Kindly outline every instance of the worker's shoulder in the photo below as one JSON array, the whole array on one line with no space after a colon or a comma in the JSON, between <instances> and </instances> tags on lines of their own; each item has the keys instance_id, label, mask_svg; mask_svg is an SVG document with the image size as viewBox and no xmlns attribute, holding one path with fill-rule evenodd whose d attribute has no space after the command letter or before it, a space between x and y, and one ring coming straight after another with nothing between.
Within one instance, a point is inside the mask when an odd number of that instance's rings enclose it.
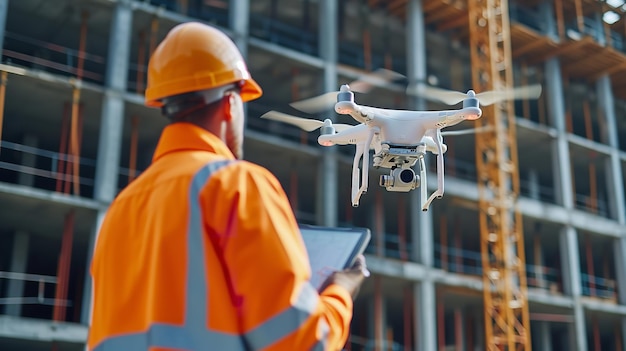
<instances>
[{"instance_id":1,"label":"worker's shoulder","mask_svg":"<svg viewBox=\"0 0 626 351\"><path fill-rule=\"evenodd\" d=\"M227 189L237 189L254 187L255 188L269 188L276 189L281 188L280 182L268 169L260 165L244 160L236 160L231 161L216 161L221 163L220 167L215 168L215 162L209 162L202 168L198 171L197 175L204 174L205 178L201 182L207 186L216 186ZM202 169L213 170L210 172L203 172Z\"/></svg>"},{"instance_id":2,"label":"worker's shoulder","mask_svg":"<svg viewBox=\"0 0 626 351\"><path fill-rule=\"evenodd\" d=\"M255 177L255 179L275 179L274 175L267 169L262 166L249 161L241 160L235 160L228 162L229 161L224 162L224 167L220 167L221 172L216 172L216 175L223 174L229 179L233 179L243 177ZM205 165L209 167L215 162L209 162Z\"/></svg>"}]
</instances>

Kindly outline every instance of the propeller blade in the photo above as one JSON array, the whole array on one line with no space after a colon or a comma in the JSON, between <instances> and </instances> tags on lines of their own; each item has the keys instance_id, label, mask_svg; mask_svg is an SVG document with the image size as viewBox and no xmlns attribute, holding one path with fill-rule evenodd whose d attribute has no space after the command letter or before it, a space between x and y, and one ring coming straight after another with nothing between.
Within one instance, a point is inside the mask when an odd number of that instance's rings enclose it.
<instances>
[{"instance_id":1,"label":"propeller blade","mask_svg":"<svg viewBox=\"0 0 626 351\"><path fill-rule=\"evenodd\" d=\"M361 76L356 80L348 84L350 85L351 91L362 93L367 93L375 87L379 86L383 86L388 83L400 79L405 78L405 76L397 72L382 68L380 68L372 72Z\"/></svg>"},{"instance_id":2,"label":"propeller blade","mask_svg":"<svg viewBox=\"0 0 626 351\"><path fill-rule=\"evenodd\" d=\"M462 101L468 97L466 93L439 88L434 87L426 85L420 84L416 88L407 90L407 94L425 98L431 100L442 102L448 105L454 105Z\"/></svg>"},{"instance_id":3,"label":"propeller blade","mask_svg":"<svg viewBox=\"0 0 626 351\"><path fill-rule=\"evenodd\" d=\"M268 119L285 123L291 124L309 132L313 131L319 128L323 125L323 122L318 120L308 119L294 116L280 112L272 110L267 112L260 117L264 119Z\"/></svg>"},{"instance_id":4,"label":"propeller blade","mask_svg":"<svg viewBox=\"0 0 626 351\"><path fill-rule=\"evenodd\" d=\"M362 93L366 93L375 87L385 85L392 81L406 77L399 73L389 70L380 68L370 73L364 74L357 79L348 84L352 92ZM301 111L313 114L322 112L331 109L336 102L338 91L331 91L318 96L294 102L289 105Z\"/></svg>"},{"instance_id":5,"label":"propeller blade","mask_svg":"<svg viewBox=\"0 0 626 351\"><path fill-rule=\"evenodd\" d=\"M325 122L313 119L310 119L293 116L288 114L272 110L262 115L261 118L268 119L285 123L291 124L309 132L313 131L323 126ZM336 132L340 132L349 128L353 127L353 125L343 124L332 124Z\"/></svg>"},{"instance_id":6,"label":"propeller blade","mask_svg":"<svg viewBox=\"0 0 626 351\"><path fill-rule=\"evenodd\" d=\"M460 130L450 131L441 132L442 137L443 136L455 136L459 135L476 134L485 132L489 131L493 129L491 126L481 126L483 127L473 128L464 129Z\"/></svg>"},{"instance_id":7,"label":"propeller blade","mask_svg":"<svg viewBox=\"0 0 626 351\"><path fill-rule=\"evenodd\" d=\"M501 90L496 90L484 92L476 94L476 96L479 100L481 105L490 105L502 101L506 100L529 99L537 99L541 95L542 89L541 84L535 84L533 85L525 86Z\"/></svg>"},{"instance_id":8,"label":"propeller blade","mask_svg":"<svg viewBox=\"0 0 626 351\"><path fill-rule=\"evenodd\" d=\"M476 94L476 98L478 98L481 105L487 106L505 100L528 99L535 99L540 96L542 89L541 84L534 84L534 85L512 88L501 90L496 90L488 91ZM424 85L420 85L416 88L412 89L407 89L407 94L419 96L431 100L439 101L449 105L454 105L462 101L469 96L465 93Z\"/></svg>"},{"instance_id":9,"label":"propeller blade","mask_svg":"<svg viewBox=\"0 0 626 351\"><path fill-rule=\"evenodd\" d=\"M306 99L291 103L290 106L298 110L309 113L313 114L321 112L329 109L336 103L338 91L331 91L318 96Z\"/></svg>"}]
</instances>

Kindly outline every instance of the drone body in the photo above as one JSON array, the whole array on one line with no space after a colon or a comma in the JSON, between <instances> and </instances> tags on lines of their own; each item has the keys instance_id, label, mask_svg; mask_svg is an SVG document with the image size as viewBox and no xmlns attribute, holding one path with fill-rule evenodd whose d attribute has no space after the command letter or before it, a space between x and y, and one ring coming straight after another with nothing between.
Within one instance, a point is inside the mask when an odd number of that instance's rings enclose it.
<instances>
[{"instance_id":1,"label":"drone body","mask_svg":"<svg viewBox=\"0 0 626 351\"><path fill-rule=\"evenodd\" d=\"M435 198L442 198L444 191L444 171L443 154L448 150L443 141L441 129L458 124L466 120L476 120L482 116L482 111L479 106L479 96L483 96L492 103L508 99L538 97L541 91L540 86L476 94L471 89L466 93L451 92L433 88L426 94L435 94L438 99L450 103L463 102L463 107L459 109L436 111L419 111L384 109L360 105L354 102L354 95L348 85L342 85L340 91L336 93L335 112L351 116L359 125L333 124L331 120L319 121L290 116L276 111L267 112L262 118L268 118L297 125L308 131L321 128L318 144L325 146L355 144L356 150L353 164L351 201L353 206L358 206L360 198L367 190L370 153L369 149L373 149L373 167L390 169L389 175L381 175L379 184L389 191L407 192L421 186L421 209L426 212L430 204ZM427 194L425 156L427 151L437 155L437 188L429 197ZM419 176L412 168L419 162Z\"/></svg>"}]
</instances>

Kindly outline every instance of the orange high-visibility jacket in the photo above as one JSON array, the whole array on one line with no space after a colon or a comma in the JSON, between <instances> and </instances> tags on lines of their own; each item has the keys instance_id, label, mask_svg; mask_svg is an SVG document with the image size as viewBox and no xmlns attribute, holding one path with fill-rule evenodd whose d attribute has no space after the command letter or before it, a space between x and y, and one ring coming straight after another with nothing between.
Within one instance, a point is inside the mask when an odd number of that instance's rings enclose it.
<instances>
[{"instance_id":1,"label":"orange high-visibility jacket","mask_svg":"<svg viewBox=\"0 0 626 351\"><path fill-rule=\"evenodd\" d=\"M345 288L332 284L320 294L309 284L310 264L292 209L277 179L266 169L248 162L236 160L222 141L214 135L190 123L176 123L166 127L157 146L152 165L114 200L105 217L96 242L91 269L93 280L93 305L88 348L95 351L158 350L338 350L346 343L352 312L352 299Z\"/></svg>"}]
</instances>

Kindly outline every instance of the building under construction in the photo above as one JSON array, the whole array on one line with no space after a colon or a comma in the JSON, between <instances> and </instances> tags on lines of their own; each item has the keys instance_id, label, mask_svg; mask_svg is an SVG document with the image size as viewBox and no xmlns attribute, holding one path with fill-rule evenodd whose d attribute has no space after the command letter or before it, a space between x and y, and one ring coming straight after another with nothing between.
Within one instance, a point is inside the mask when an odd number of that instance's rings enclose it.
<instances>
[{"instance_id":1,"label":"building under construction","mask_svg":"<svg viewBox=\"0 0 626 351\"><path fill-rule=\"evenodd\" d=\"M245 54L252 74L266 92L263 97L248 104L245 158L268 168L280 179L300 223L328 226L369 227L373 233L366 260L372 272L356 302L348 350L555 350L626 351L626 7L622 1L574 0L296 0L0 0L0 127L0 350L82 350L86 339L90 301L89 262L95 234L112 198L148 166L165 119L158 110L143 107L147 58L170 28L184 21L203 21L225 30ZM320 147L316 135L289 125L257 118L269 110L298 114L288 103L339 89L340 85L358 80L382 67L402 74L405 78L376 85L368 94L356 94L357 103L386 108L439 110L451 107L405 92L423 84L459 91L479 91L540 83L544 89L539 99L484 106L482 119L461 124L450 129L477 128L478 133L445 136L445 196L433 202L428 212L421 211L419 190L406 193L388 192L377 184L383 170L371 169L369 190L354 209L350 203L350 188L354 146ZM299 116L356 124L351 119L329 112ZM436 188L436 157L428 155L429 193Z\"/></svg>"}]
</instances>

